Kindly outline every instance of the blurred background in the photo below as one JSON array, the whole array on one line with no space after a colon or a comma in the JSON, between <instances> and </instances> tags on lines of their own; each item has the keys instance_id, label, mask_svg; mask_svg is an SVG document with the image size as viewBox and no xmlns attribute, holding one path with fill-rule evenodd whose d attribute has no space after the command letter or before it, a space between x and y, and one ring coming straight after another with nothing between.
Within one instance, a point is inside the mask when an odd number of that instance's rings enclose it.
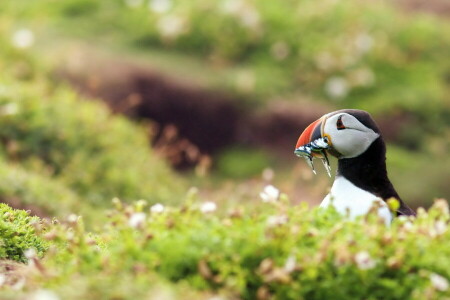
<instances>
[{"instance_id":1,"label":"blurred background","mask_svg":"<svg viewBox=\"0 0 450 300\"><path fill-rule=\"evenodd\" d=\"M332 182L321 167L315 177L304 162L292 154L299 135L307 125L327 112L343 108L355 108L369 111L380 126L388 144L388 167L391 179L402 198L413 207L430 205L434 198L450 196L450 3L446 0L411 1L307 0L188 0L2 0L0 7L0 199L15 207L30 209L35 214L46 216L60 215L75 210L89 215L94 207L108 205L113 197L129 200L145 199L151 202L178 203L189 186L196 186L205 199L228 204L250 205L259 201L259 192L265 184L274 184L295 203L306 201L316 204L325 196Z\"/></svg>"}]
</instances>

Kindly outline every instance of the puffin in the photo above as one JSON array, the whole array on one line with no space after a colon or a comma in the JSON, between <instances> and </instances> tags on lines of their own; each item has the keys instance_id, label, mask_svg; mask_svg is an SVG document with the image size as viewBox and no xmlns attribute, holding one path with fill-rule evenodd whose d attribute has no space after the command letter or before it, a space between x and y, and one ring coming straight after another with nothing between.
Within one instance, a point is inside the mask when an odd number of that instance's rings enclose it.
<instances>
[{"instance_id":1,"label":"puffin","mask_svg":"<svg viewBox=\"0 0 450 300\"><path fill-rule=\"evenodd\" d=\"M403 202L389 179L386 164L386 146L379 128L369 113L363 110L351 109L343 109L326 114L309 125L301 134L296 144L294 152L297 156L304 157L315 173L313 159L320 158L331 177L328 155L338 158L338 165L334 181L330 191L319 206L326 207L333 206L339 213L347 215L351 218L366 214L375 204L378 210L378 215L384 220L386 224L390 224L395 215L415 216L415 212ZM386 201L393 197L400 203L396 212L392 213L389 208Z\"/></svg>"}]
</instances>

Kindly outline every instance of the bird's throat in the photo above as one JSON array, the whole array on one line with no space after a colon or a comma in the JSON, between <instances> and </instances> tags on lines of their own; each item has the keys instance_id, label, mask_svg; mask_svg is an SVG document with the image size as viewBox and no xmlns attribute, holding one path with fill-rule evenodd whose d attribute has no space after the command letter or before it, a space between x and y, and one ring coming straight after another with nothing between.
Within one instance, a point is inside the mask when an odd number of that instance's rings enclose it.
<instances>
[{"instance_id":1,"label":"bird's throat","mask_svg":"<svg viewBox=\"0 0 450 300\"><path fill-rule=\"evenodd\" d=\"M358 187L371 193L385 200L391 197L399 198L399 197L388 177L386 166L386 147L381 137L375 140L363 154L353 158L344 158L338 160L338 175L344 177Z\"/></svg>"}]
</instances>

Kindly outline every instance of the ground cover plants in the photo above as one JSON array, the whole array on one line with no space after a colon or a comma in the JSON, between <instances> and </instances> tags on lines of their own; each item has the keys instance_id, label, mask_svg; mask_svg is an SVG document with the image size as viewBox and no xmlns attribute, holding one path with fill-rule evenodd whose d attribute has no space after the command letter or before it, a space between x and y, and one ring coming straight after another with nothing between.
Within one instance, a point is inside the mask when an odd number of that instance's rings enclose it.
<instances>
[{"instance_id":1,"label":"ground cover plants","mask_svg":"<svg viewBox=\"0 0 450 300\"><path fill-rule=\"evenodd\" d=\"M121 299L136 299L150 294L172 282L173 293L187 287L193 293L215 295L224 299L332 299L444 299L449 296L449 217L448 203L441 198L428 212L420 208L417 218L398 218L388 227L373 213L354 221L346 220L331 210L309 209L307 205L291 206L284 195L253 209L234 207L228 211L218 212L214 203L200 201L192 190L181 206L148 205L143 200L129 206L117 199L101 231L89 232L84 227L82 217L72 215L60 222L46 223L36 234L35 239L44 239L49 246L43 258L28 254L29 270L23 277L27 284L18 290L20 295L29 295L43 289L66 299L99 297ZM14 289L9 286L4 290L6 295ZM9 211L10 215L26 213ZM184 299L179 295L174 299ZM124 288L129 283L132 287Z\"/></svg>"}]
</instances>

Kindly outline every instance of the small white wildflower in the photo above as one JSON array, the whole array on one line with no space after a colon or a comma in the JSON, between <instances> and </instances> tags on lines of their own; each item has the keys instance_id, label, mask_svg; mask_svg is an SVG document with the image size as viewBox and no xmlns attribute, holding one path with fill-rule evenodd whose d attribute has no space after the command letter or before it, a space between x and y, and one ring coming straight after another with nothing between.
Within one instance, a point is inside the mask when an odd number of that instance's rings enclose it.
<instances>
[{"instance_id":1,"label":"small white wildflower","mask_svg":"<svg viewBox=\"0 0 450 300\"><path fill-rule=\"evenodd\" d=\"M135 8L141 6L143 4L143 0L124 0L126 5L129 7Z\"/></svg>"},{"instance_id":2,"label":"small white wildflower","mask_svg":"<svg viewBox=\"0 0 450 300\"><path fill-rule=\"evenodd\" d=\"M286 224L288 220L288 217L285 215L277 215L275 216L271 216L267 218L266 224L270 227L275 227L281 225Z\"/></svg>"},{"instance_id":3,"label":"small white wildflower","mask_svg":"<svg viewBox=\"0 0 450 300\"><path fill-rule=\"evenodd\" d=\"M364 270L370 269L374 268L376 264L374 260L370 257L370 254L366 251L360 251L362 252L358 252L355 256L355 261L359 269Z\"/></svg>"},{"instance_id":4,"label":"small white wildflower","mask_svg":"<svg viewBox=\"0 0 450 300\"><path fill-rule=\"evenodd\" d=\"M335 76L328 79L325 84L325 91L328 96L336 100L344 98L348 94L349 90L349 87L346 79L345 79L341 77Z\"/></svg>"},{"instance_id":5,"label":"small white wildflower","mask_svg":"<svg viewBox=\"0 0 450 300\"><path fill-rule=\"evenodd\" d=\"M172 7L172 1L170 0L150 0L149 3L149 9L156 13L162 14L168 12Z\"/></svg>"},{"instance_id":6,"label":"small white wildflower","mask_svg":"<svg viewBox=\"0 0 450 300\"><path fill-rule=\"evenodd\" d=\"M67 240L71 241L72 240L75 238L75 234L74 234L73 230L70 230L66 232L66 236Z\"/></svg>"},{"instance_id":7,"label":"small white wildflower","mask_svg":"<svg viewBox=\"0 0 450 300\"><path fill-rule=\"evenodd\" d=\"M436 231L438 235L441 235L445 233L447 229L447 225L444 221L440 220L438 220L437 222L436 220L435 227Z\"/></svg>"},{"instance_id":8,"label":"small white wildflower","mask_svg":"<svg viewBox=\"0 0 450 300\"><path fill-rule=\"evenodd\" d=\"M75 214L71 214L67 217L67 221L70 223L76 223L78 220L78 216Z\"/></svg>"},{"instance_id":9,"label":"small white wildflower","mask_svg":"<svg viewBox=\"0 0 450 300\"><path fill-rule=\"evenodd\" d=\"M163 204L158 203L151 206L150 211L153 213L161 213L163 212L165 208Z\"/></svg>"},{"instance_id":10,"label":"small white wildflower","mask_svg":"<svg viewBox=\"0 0 450 300\"><path fill-rule=\"evenodd\" d=\"M443 291L447 291L449 287L449 283L447 279L442 276L435 273L431 273L433 274L430 274L430 280L433 286L436 290Z\"/></svg>"},{"instance_id":11,"label":"small white wildflower","mask_svg":"<svg viewBox=\"0 0 450 300\"><path fill-rule=\"evenodd\" d=\"M216 211L217 207L216 203L215 203L211 201L207 201L209 202L205 202L201 205L200 210L203 213L210 213Z\"/></svg>"},{"instance_id":12,"label":"small white wildflower","mask_svg":"<svg viewBox=\"0 0 450 300\"><path fill-rule=\"evenodd\" d=\"M362 33L357 36L355 40L355 45L358 50L362 53L366 53L366 52L370 51L373 46L374 41L373 40L372 36L366 33Z\"/></svg>"},{"instance_id":13,"label":"small white wildflower","mask_svg":"<svg viewBox=\"0 0 450 300\"><path fill-rule=\"evenodd\" d=\"M59 300L60 298L56 293L50 290L42 289L34 292L28 299L33 300Z\"/></svg>"},{"instance_id":14,"label":"small white wildflower","mask_svg":"<svg viewBox=\"0 0 450 300\"><path fill-rule=\"evenodd\" d=\"M2 116L3 115L14 115L18 113L19 112L19 108L17 104L18 103L7 103L0 108Z\"/></svg>"},{"instance_id":15,"label":"small white wildflower","mask_svg":"<svg viewBox=\"0 0 450 300\"><path fill-rule=\"evenodd\" d=\"M136 212L138 213L133 213L130 217L128 223L129 226L133 228L138 228L144 223L146 216L146 214L142 212Z\"/></svg>"},{"instance_id":16,"label":"small white wildflower","mask_svg":"<svg viewBox=\"0 0 450 300\"><path fill-rule=\"evenodd\" d=\"M268 181L272 181L274 177L275 174L273 169L269 168L265 168L262 173L262 176L263 180Z\"/></svg>"},{"instance_id":17,"label":"small white wildflower","mask_svg":"<svg viewBox=\"0 0 450 300\"><path fill-rule=\"evenodd\" d=\"M260 196L263 202L275 202L278 200L280 193L280 192L277 188L272 185L267 185L260 194Z\"/></svg>"},{"instance_id":18,"label":"small white wildflower","mask_svg":"<svg viewBox=\"0 0 450 300\"><path fill-rule=\"evenodd\" d=\"M361 68L352 72L350 76L350 81L354 84L352 85L361 86L370 86L374 84L376 79L375 75L371 69L367 68Z\"/></svg>"},{"instance_id":19,"label":"small white wildflower","mask_svg":"<svg viewBox=\"0 0 450 300\"><path fill-rule=\"evenodd\" d=\"M239 17L241 22L245 27L253 29L258 29L258 28L260 24L260 16L258 12L254 9L250 7L246 7L245 9L240 12Z\"/></svg>"},{"instance_id":20,"label":"small white wildflower","mask_svg":"<svg viewBox=\"0 0 450 300\"><path fill-rule=\"evenodd\" d=\"M287 258L287 259L284 266L284 270L289 273L293 272L295 270L296 266L296 257L293 255L292 255Z\"/></svg>"},{"instance_id":21,"label":"small white wildflower","mask_svg":"<svg viewBox=\"0 0 450 300\"><path fill-rule=\"evenodd\" d=\"M6 275L1 273L0 274L0 287L2 287L6 282Z\"/></svg>"},{"instance_id":22,"label":"small white wildflower","mask_svg":"<svg viewBox=\"0 0 450 300\"><path fill-rule=\"evenodd\" d=\"M177 16L166 16L162 18L158 21L157 26L159 32L162 37L169 39L174 39L176 38L183 33L186 29L186 22L181 18Z\"/></svg>"},{"instance_id":23,"label":"small white wildflower","mask_svg":"<svg viewBox=\"0 0 450 300\"><path fill-rule=\"evenodd\" d=\"M17 48L23 49L31 47L34 43L35 37L34 38L34 33L28 29L20 29L15 32L14 33L12 39L12 44Z\"/></svg>"},{"instance_id":24,"label":"small white wildflower","mask_svg":"<svg viewBox=\"0 0 450 300\"><path fill-rule=\"evenodd\" d=\"M228 14L237 14L241 10L243 6L243 2L240 0L228 0L223 2L222 9L223 13Z\"/></svg>"},{"instance_id":25,"label":"small white wildflower","mask_svg":"<svg viewBox=\"0 0 450 300\"><path fill-rule=\"evenodd\" d=\"M414 227L411 221L407 220L409 221L407 221L403 224L403 228L408 231L411 231L413 228Z\"/></svg>"},{"instance_id":26,"label":"small white wildflower","mask_svg":"<svg viewBox=\"0 0 450 300\"><path fill-rule=\"evenodd\" d=\"M24 255L28 260L33 259L37 257L37 253L35 249L33 248L31 248L24 251Z\"/></svg>"}]
</instances>

